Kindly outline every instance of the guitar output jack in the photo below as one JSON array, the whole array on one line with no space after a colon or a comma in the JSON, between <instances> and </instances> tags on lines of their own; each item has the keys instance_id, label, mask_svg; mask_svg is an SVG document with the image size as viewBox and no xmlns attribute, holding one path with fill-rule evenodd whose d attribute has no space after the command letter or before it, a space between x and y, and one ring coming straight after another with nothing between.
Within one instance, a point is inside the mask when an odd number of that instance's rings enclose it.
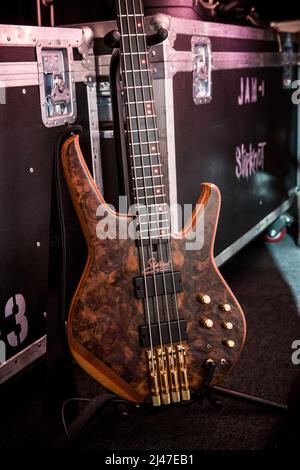
<instances>
[{"instance_id":1,"label":"guitar output jack","mask_svg":"<svg viewBox=\"0 0 300 470\"><path fill-rule=\"evenodd\" d=\"M226 367L230 364L229 363L226 359L222 358L220 362L222 367Z\"/></svg>"}]
</instances>

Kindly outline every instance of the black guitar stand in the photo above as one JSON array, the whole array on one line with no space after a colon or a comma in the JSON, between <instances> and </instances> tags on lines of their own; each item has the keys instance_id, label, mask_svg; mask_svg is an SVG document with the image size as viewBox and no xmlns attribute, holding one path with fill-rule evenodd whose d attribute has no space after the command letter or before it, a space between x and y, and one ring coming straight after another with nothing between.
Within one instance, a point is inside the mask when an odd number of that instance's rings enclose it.
<instances>
[{"instance_id":1,"label":"black guitar stand","mask_svg":"<svg viewBox=\"0 0 300 470\"><path fill-rule=\"evenodd\" d=\"M65 406L70 402L81 399L71 399L64 402L62 410L62 418L66 437L69 444L75 447L80 437L89 424L97 418L109 403L113 405L120 419L126 419L130 416L155 414L159 414L172 408L176 408L202 402L206 400L216 409L221 409L222 403L218 397L229 398L244 403L262 408L268 412L287 415L288 411L287 405L278 403L255 396L225 388L211 385L214 375L216 366L212 360L206 366L206 376L202 388L191 395L192 400L169 405L162 405L156 408L148 401L138 404L122 399L116 395L112 394L105 394L90 400L81 400L88 402L83 412L76 417L72 422L68 428L64 417Z\"/></svg>"}]
</instances>

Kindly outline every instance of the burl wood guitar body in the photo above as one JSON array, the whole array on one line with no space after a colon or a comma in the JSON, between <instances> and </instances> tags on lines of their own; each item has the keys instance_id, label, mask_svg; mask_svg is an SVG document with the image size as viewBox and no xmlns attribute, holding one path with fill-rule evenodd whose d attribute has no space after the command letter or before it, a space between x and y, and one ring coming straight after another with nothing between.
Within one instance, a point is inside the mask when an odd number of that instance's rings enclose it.
<instances>
[{"instance_id":1,"label":"burl wood guitar body","mask_svg":"<svg viewBox=\"0 0 300 470\"><path fill-rule=\"evenodd\" d=\"M140 276L139 258L135 240L129 239L101 239L97 233L99 220L97 209L101 206L114 218L118 227L120 223L127 225L131 221L130 217L113 212L107 207L88 170L81 152L78 135L73 135L65 141L62 150L62 160L65 176L88 247L88 257L84 272L71 304L68 320L68 340L73 357L85 370L105 387L125 398L138 403L143 401L149 393L148 367L145 348L140 346L138 327L145 324L143 300L134 299L133 278ZM198 250L186 250L186 237L195 224L196 214L195 212L190 223L184 230L182 239L175 235L171 242L174 269L181 272L184 292L177 294L180 318L187 320L188 341L185 341L189 382L192 389L198 389L203 382L205 375L204 362L211 357L217 365L213 384L220 382L235 364L243 347L246 331L244 315L239 304L218 270L213 257L213 249L220 207L220 194L218 188L211 184L203 184L201 197L198 202L204 212L204 246ZM199 292L210 296L212 302L208 305L203 305L196 299ZM203 327L199 321L205 316L213 321L213 328L208 329ZM232 349L225 346L225 340L233 340L235 345ZM228 303L231 307L230 312L222 311L220 306ZM222 324L227 321L233 325L232 330L227 331Z\"/></svg>"}]
</instances>

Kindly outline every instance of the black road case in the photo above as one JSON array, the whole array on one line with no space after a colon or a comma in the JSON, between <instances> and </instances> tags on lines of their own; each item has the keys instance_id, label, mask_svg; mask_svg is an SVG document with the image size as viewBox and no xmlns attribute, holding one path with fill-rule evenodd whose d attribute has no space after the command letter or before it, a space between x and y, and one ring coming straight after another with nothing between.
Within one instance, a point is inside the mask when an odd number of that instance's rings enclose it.
<instances>
[{"instance_id":1,"label":"black road case","mask_svg":"<svg viewBox=\"0 0 300 470\"><path fill-rule=\"evenodd\" d=\"M51 192L53 159L57 137L68 123L81 123L85 130L81 136L81 144L88 159L93 162L94 177L101 188L98 122L96 102L95 69L92 46L93 36L89 29L48 28L1 25L0 31L0 215L0 385L43 354L46 349L46 314L48 282L48 266L50 235Z\"/></svg>"},{"instance_id":2,"label":"black road case","mask_svg":"<svg viewBox=\"0 0 300 470\"><path fill-rule=\"evenodd\" d=\"M297 160L298 108L292 101L298 68L297 36L281 33L274 30L178 18L162 14L146 18L149 35L162 25L169 31L168 39L161 44L151 48L150 52L164 169L169 181L169 198L171 204L196 204L199 195L201 182L207 181L218 185L222 195L222 209L216 243L216 259L219 266L289 209L298 196L298 164ZM89 23L95 34L95 51L98 68L98 101L100 117L109 121L109 83L108 79L110 54L104 45L103 38L107 32L116 28L115 22ZM112 165L111 145L113 134L105 129L102 133L103 149L103 170L107 176ZM175 215L172 222L174 231L181 225ZM112 180L106 197L114 203L111 192Z\"/></svg>"}]
</instances>

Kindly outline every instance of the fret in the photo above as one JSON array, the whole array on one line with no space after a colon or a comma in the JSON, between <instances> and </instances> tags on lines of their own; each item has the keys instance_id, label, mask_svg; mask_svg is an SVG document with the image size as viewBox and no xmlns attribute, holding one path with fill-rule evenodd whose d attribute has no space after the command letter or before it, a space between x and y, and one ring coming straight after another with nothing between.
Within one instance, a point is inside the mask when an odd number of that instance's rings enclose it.
<instances>
[{"instance_id":1,"label":"fret","mask_svg":"<svg viewBox=\"0 0 300 470\"><path fill-rule=\"evenodd\" d=\"M159 197L163 194L163 190L161 188L159 191L158 186L156 189L152 187L143 187L141 188L134 188L135 194L136 192L136 197L137 199L141 198L150 197L154 198Z\"/></svg>"},{"instance_id":2,"label":"fret","mask_svg":"<svg viewBox=\"0 0 300 470\"><path fill-rule=\"evenodd\" d=\"M140 166L140 168L147 168L148 166L152 168L158 166L158 165L160 162L160 160L159 155L154 155L153 157L139 156L134 157L133 156L132 161L134 161L136 166L135 167L137 170ZM139 174L136 176L143 176L143 174ZM151 174L150 172L149 175Z\"/></svg>"},{"instance_id":3,"label":"fret","mask_svg":"<svg viewBox=\"0 0 300 470\"><path fill-rule=\"evenodd\" d=\"M142 240L147 240L147 241L151 239L152 241L165 240L169 240L171 236L170 232L165 234L160 234L156 236L151 235L151 237L147 236L140 235L139 239L140 238Z\"/></svg>"},{"instance_id":4,"label":"fret","mask_svg":"<svg viewBox=\"0 0 300 470\"><path fill-rule=\"evenodd\" d=\"M121 53L122 69L129 70L134 69L138 69L142 68L142 70L150 70L148 58L146 52L143 53L145 54L141 53L138 55L122 55Z\"/></svg>"},{"instance_id":5,"label":"fret","mask_svg":"<svg viewBox=\"0 0 300 470\"><path fill-rule=\"evenodd\" d=\"M131 1L117 0L116 4L117 8L117 16L124 17L131 16L135 16L136 12L137 13L141 16L142 16L142 12L139 4L140 2L135 1Z\"/></svg>"},{"instance_id":6,"label":"fret","mask_svg":"<svg viewBox=\"0 0 300 470\"><path fill-rule=\"evenodd\" d=\"M152 115L147 115L131 116L127 117L127 119L134 119L147 118L156 117L156 115L154 114L150 114Z\"/></svg>"},{"instance_id":7,"label":"fret","mask_svg":"<svg viewBox=\"0 0 300 470\"><path fill-rule=\"evenodd\" d=\"M156 128L157 126L155 116L137 117L135 115L134 119L132 116L139 112L140 110L136 109L132 109L132 112L131 117L127 117L128 128L130 125L130 128L134 130L152 128ZM141 113L141 115L144 115L144 109Z\"/></svg>"},{"instance_id":8,"label":"fret","mask_svg":"<svg viewBox=\"0 0 300 470\"><path fill-rule=\"evenodd\" d=\"M129 102L125 101L125 104L128 105L138 105L142 104L144 107L145 102L143 101L135 102L137 101ZM150 100L150 103L154 103L154 100Z\"/></svg>"},{"instance_id":9,"label":"fret","mask_svg":"<svg viewBox=\"0 0 300 470\"><path fill-rule=\"evenodd\" d=\"M147 204L147 206L140 208L138 212L141 216L142 214L143 216L144 212L140 212L141 210L148 211L153 208L158 210L159 212L159 213L164 210L168 210L168 208L167 203L163 201L164 202L159 203Z\"/></svg>"},{"instance_id":10,"label":"fret","mask_svg":"<svg viewBox=\"0 0 300 470\"><path fill-rule=\"evenodd\" d=\"M144 33L140 33L126 34L122 33L124 34L121 36L125 37L130 36L135 36L133 37L138 36L143 36L144 38Z\"/></svg>"},{"instance_id":11,"label":"fret","mask_svg":"<svg viewBox=\"0 0 300 470\"><path fill-rule=\"evenodd\" d=\"M140 145L136 145L131 147L132 152L130 152L134 155L133 159L135 163L136 166L151 165L157 166L160 162L160 158L159 155L161 154L156 153L156 152L151 155L147 157L146 154L149 154L149 149L150 151L151 147L150 145L150 149L148 144L142 144Z\"/></svg>"},{"instance_id":12,"label":"fret","mask_svg":"<svg viewBox=\"0 0 300 470\"><path fill-rule=\"evenodd\" d=\"M164 187L163 183L162 185L153 185L145 187L134 187L135 190L138 191L146 189L153 189L162 190L160 189ZM156 193L159 194L161 193Z\"/></svg>"},{"instance_id":13,"label":"fret","mask_svg":"<svg viewBox=\"0 0 300 470\"><path fill-rule=\"evenodd\" d=\"M126 83L125 88L128 89L140 88L147 87L151 87L151 76L150 78L149 73L146 69L145 71L137 71L133 72L125 71L126 75Z\"/></svg>"},{"instance_id":14,"label":"fret","mask_svg":"<svg viewBox=\"0 0 300 470\"><path fill-rule=\"evenodd\" d=\"M151 164L152 165L139 165L134 167L134 166L131 167L131 171L134 172L136 178L144 178L144 177L148 178L148 177L152 178L152 177L155 173L158 175L160 174L159 171L158 165L155 165L155 166ZM155 171L157 168L157 172Z\"/></svg>"},{"instance_id":15,"label":"fret","mask_svg":"<svg viewBox=\"0 0 300 470\"><path fill-rule=\"evenodd\" d=\"M138 179L139 178L135 178L135 182L136 186L134 188L142 189L143 188L151 188L152 185L156 186L161 185L161 176L150 176L152 177L147 177L145 178L141 177Z\"/></svg>"},{"instance_id":16,"label":"fret","mask_svg":"<svg viewBox=\"0 0 300 470\"><path fill-rule=\"evenodd\" d=\"M152 84L148 85L134 86L126 86L125 88L128 90L133 89L137 89L152 88Z\"/></svg>"},{"instance_id":17,"label":"fret","mask_svg":"<svg viewBox=\"0 0 300 470\"><path fill-rule=\"evenodd\" d=\"M159 144L158 143L160 142L157 140L153 140L155 141L153 141L148 142L147 140L147 145ZM130 143L130 145L135 146L135 145L139 145L139 143Z\"/></svg>"},{"instance_id":18,"label":"fret","mask_svg":"<svg viewBox=\"0 0 300 470\"><path fill-rule=\"evenodd\" d=\"M157 128L154 128L150 129L135 129L131 131L127 131L125 132L132 133L148 132L158 132L158 129Z\"/></svg>"},{"instance_id":19,"label":"fret","mask_svg":"<svg viewBox=\"0 0 300 470\"><path fill-rule=\"evenodd\" d=\"M161 178L164 176L160 174L159 175L155 175L155 174L153 175L145 176L141 176L134 178L137 180L144 180L157 178Z\"/></svg>"},{"instance_id":20,"label":"fret","mask_svg":"<svg viewBox=\"0 0 300 470\"><path fill-rule=\"evenodd\" d=\"M140 72L145 73L143 72L151 73L151 70L149 69L136 69L134 70L128 69L124 70L123 71L123 72L128 73L142 73ZM154 102L154 100L151 101ZM143 100L142 103L144 103Z\"/></svg>"},{"instance_id":21,"label":"fret","mask_svg":"<svg viewBox=\"0 0 300 470\"><path fill-rule=\"evenodd\" d=\"M123 52L121 53L125 56L137 55L136 56L138 55L145 56L145 51L140 51L138 52Z\"/></svg>"},{"instance_id":22,"label":"fret","mask_svg":"<svg viewBox=\"0 0 300 470\"><path fill-rule=\"evenodd\" d=\"M137 166L133 167L132 165L131 169L133 170L134 169L148 169L152 168L152 165L143 165L145 166L141 165L143 166ZM162 164L156 164L158 165L154 165L157 166L162 167Z\"/></svg>"},{"instance_id":23,"label":"fret","mask_svg":"<svg viewBox=\"0 0 300 470\"><path fill-rule=\"evenodd\" d=\"M121 54L123 50L130 51L133 55L137 52L142 52L144 55L147 48L146 43L145 35L143 34L138 36L137 34L130 34L130 36L126 35L121 36Z\"/></svg>"},{"instance_id":24,"label":"fret","mask_svg":"<svg viewBox=\"0 0 300 470\"><path fill-rule=\"evenodd\" d=\"M152 153L136 154L130 155L131 158L145 157L149 157L158 156L160 155L159 151L158 153ZM159 165L154 165L157 166L162 166L161 164Z\"/></svg>"},{"instance_id":25,"label":"fret","mask_svg":"<svg viewBox=\"0 0 300 470\"><path fill-rule=\"evenodd\" d=\"M156 212L149 212L149 210L147 214L138 214L139 220L142 216L143 217L147 218L148 221L149 217L151 219L162 216L169 215L169 213L168 211ZM160 220L162 219L157 219Z\"/></svg>"},{"instance_id":26,"label":"fret","mask_svg":"<svg viewBox=\"0 0 300 470\"><path fill-rule=\"evenodd\" d=\"M126 92L127 97L127 101L132 101L137 102L142 101L147 102L153 99L153 94L152 85L148 85L144 87L141 86L137 87L132 86L126 87L127 86L124 87Z\"/></svg>"},{"instance_id":27,"label":"fret","mask_svg":"<svg viewBox=\"0 0 300 470\"><path fill-rule=\"evenodd\" d=\"M138 221L139 226L140 225L147 225L147 224L149 225L158 224L156 223L161 224L167 223L169 226L169 220L167 219L162 219L158 221L152 220L154 221L148 221L150 222L146 221L144 222ZM167 228L162 226L161 226L160 228Z\"/></svg>"},{"instance_id":28,"label":"fret","mask_svg":"<svg viewBox=\"0 0 300 470\"><path fill-rule=\"evenodd\" d=\"M158 204L154 202L157 200L156 199L162 198L166 196L166 195L164 192L163 194L155 195L139 196L135 196L134 199L138 201L141 199L152 199L154 201L153 204Z\"/></svg>"},{"instance_id":29,"label":"fret","mask_svg":"<svg viewBox=\"0 0 300 470\"><path fill-rule=\"evenodd\" d=\"M164 231L170 230L170 227L168 226L166 227L160 228L156 229L158 228L142 229L138 231L141 233L150 232L152 231L156 231L157 233L158 229L160 233L165 235L167 233Z\"/></svg>"},{"instance_id":30,"label":"fret","mask_svg":"<svg viewBox=\"0 0 300 470\"><path fill-rule=\"evenodd\" d=\"M139 131L134 133L130 131L128 131L128 135L130 144L134 144L139 145L139 144L144 145L148 145L149 141L149 140L154 141L157 137L157 131L151 131L141 132L141 130ZM147 153L149 153L149 149L147 149Z\"/></svg>"},{"instance_id":31,"label":"fret","mask_svg":"<svg viewBox=\"0 0 300 470\"><path fill-rule=\"evenodd\" d=\"M165 218L164 219L156 220L149 221L149 220L140 221L140 219L136 219L138 228L141 229L145 229L146 227L155 228L165 229L169 228L170 222L169 224L169 219Z\"/></svg>"}]
</instances>

